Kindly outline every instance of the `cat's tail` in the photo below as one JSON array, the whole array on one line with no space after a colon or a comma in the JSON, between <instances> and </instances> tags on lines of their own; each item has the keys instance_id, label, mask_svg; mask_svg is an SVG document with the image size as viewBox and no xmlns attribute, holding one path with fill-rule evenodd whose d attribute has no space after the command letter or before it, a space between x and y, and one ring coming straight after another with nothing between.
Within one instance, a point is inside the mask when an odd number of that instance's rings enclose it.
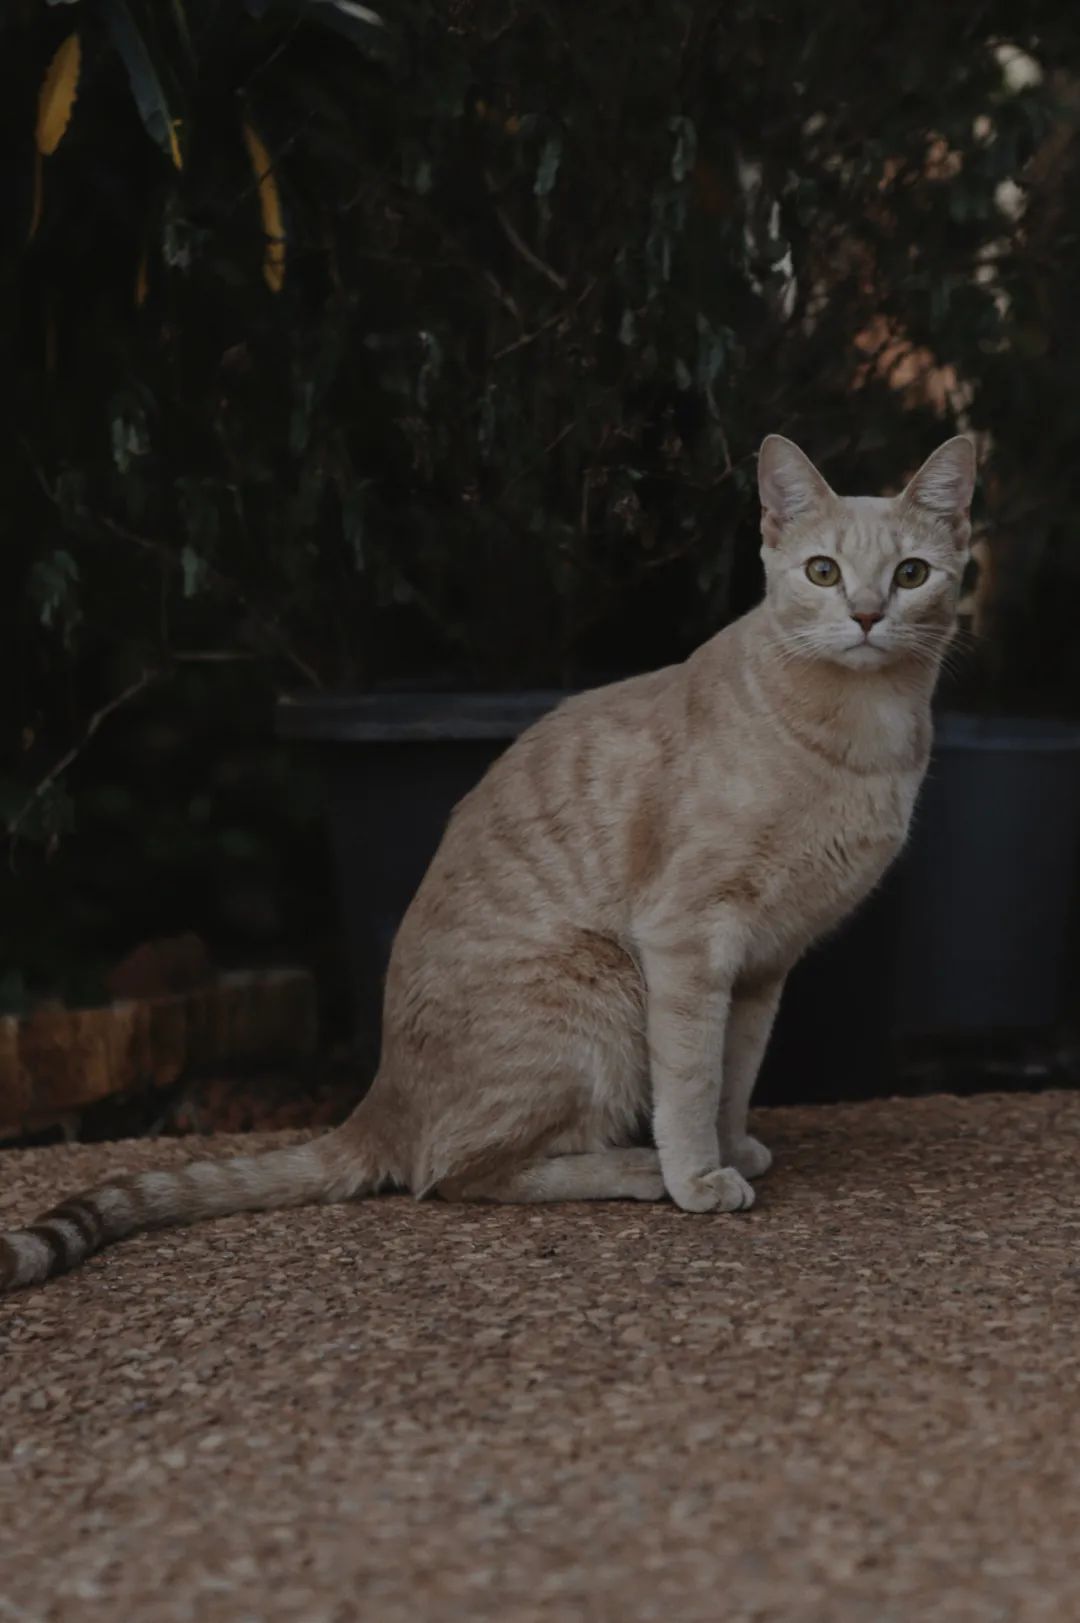
<instances>
[{"instance_id":1,"label":"cat's tail","mask_svg":"<svg viewBox=\"0 0 1080 1623\"><path fill-rule=\"evenodd\" d=\"M235 1213L343 1200L373 1192L383 1180L373 1147L357 1132L359 1111L344 1127L306 1144L226 1160L196 1162L174 1171L160 1170L118 1176L88 1191L64 1200L27 1227L0 1235L0 1295L71 1269L105 1245L141 1231Z\"/></svg>"}]
</instances>

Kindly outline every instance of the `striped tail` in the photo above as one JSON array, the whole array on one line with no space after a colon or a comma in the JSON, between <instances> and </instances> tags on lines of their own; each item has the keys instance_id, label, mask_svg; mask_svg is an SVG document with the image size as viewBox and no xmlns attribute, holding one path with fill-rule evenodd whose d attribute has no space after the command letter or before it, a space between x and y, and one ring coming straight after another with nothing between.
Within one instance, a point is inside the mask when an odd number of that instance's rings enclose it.
<instances>
[{"instance_id":1,"label":"striped tail","mask_svg":"<svg viewBox=\"0 0 1080 1623\"><path fill-rule=\"evenodd\" d=\"M339 1130L307 1144L229 1160L197 1162L179 1170L122 1175L94 1189L62 1201L29 1226L0 1236L0 1295L69 1270L106 1245L137 1232L239 1212L343 1200L374 1191L380 1180L363 1145Z\"/></svg>"}]
</instances>

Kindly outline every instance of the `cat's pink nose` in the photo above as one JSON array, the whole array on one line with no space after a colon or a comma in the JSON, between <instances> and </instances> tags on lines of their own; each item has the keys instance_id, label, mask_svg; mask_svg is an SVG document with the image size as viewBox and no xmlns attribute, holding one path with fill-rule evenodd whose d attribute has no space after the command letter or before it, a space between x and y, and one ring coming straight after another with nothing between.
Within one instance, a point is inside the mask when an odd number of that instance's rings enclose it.
<instances>
[{"instance_id":1,"label":"cat's pink nose","mask_svg":"<svg viewBox=\"0 0 1080 1623\"><path fill-rule=\"evenodd\" d=\"M871 613L852 613L851 618L862 627L864 636L868 638L874 625L881 621L884 616L879 612Z\"/></svg>"}]
</instances>

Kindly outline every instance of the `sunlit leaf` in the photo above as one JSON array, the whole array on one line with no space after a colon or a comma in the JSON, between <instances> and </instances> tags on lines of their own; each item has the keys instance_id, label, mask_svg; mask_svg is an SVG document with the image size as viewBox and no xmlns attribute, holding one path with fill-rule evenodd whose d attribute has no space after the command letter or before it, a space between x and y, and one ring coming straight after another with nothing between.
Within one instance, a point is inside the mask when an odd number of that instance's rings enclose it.
<instances>
[{"instance_id":1,"label":"sunlit leaf","mask_svg":"<svg viewBox=\"0 0 1080 1623\"><path fill-rule=\"evenodd\" d=\"M279 191L271 160L261 139L246 120L242 127L243 137L255 176L266 243L263 265L264 279L272 292L277 293L283 289L286 267L286 240Z\"/></svg>"},{"instance_id":2,"label":"sunlit leaf","mask_svg":"<svg viewBox=\"0 0 1080 1623\"><path fill-rule=\"evenodd\" d=\"M46 72L39 95L36 129L36 144L38 153L47 156L55 152L68 127L77 95L81 65L81 46L78 33L71 33L61 44L55 53Z\"/></svg>"}]
</instances>

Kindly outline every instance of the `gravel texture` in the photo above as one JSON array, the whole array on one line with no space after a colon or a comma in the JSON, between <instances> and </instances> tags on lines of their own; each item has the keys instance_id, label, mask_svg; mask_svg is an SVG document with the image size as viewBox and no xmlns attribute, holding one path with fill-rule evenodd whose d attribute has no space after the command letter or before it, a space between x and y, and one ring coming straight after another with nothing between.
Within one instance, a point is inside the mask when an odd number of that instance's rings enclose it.
<instances>
[{"instance_id":1,"label":"gravel texture","mask_svg":"<svg viewBox=\"0 0 1080 1623\"><path fill-rule=\"evenodd\" d=\"M393 1196L355 1206L236 1218L130 1241L48 1287L0 1300L0 1619L409 1622L447 1620L874 1620L1080 1619L1080 1539L1080 1093L836 1105L759 1113L758 1128L779 1154L753 1213L740 1217L686 1216L669 1207L456 1208ZM0 1227L112 1168L176 1165L193 1144L153 1141L0 1154ZM206 1147L216 1155L253 1142L220 1137Z\"/></svg>"}]
</instances>

